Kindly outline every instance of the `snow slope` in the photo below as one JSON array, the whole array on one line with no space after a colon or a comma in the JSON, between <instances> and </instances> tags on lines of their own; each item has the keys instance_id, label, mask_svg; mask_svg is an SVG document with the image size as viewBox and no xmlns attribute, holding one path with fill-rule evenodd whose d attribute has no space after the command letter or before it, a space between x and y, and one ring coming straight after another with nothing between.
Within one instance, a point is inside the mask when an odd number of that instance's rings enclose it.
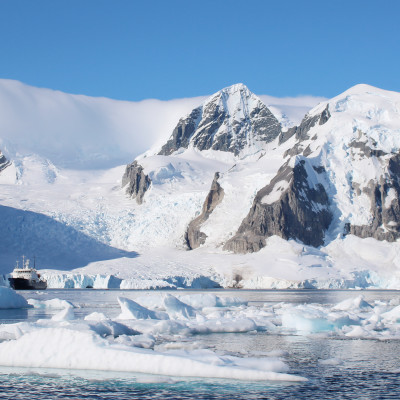
<instances>
[{"instance_id":1,"label":"snow slope","mask_svg":"<svg viewBox=\"0 0 400 400\"><path fill-rule=\"evenodd\" d=\"M12 162L0 175L0 219L3 227L0 233L0 273L5 274L11 271L16 258L24 253L29 257L36 256L38 266L44 271L50 287L84 287L159 288L235 286L249 288L321 287L343 288L371 287L400 288L398 258L399 244L337 234L346 222L368 219L367 200L353 198L346 185L350 171L361 185L381 173L381 166L361 160L356 169L343 161L350 151L348 143L359 136L358 130L362 130L375 149L390 152L398 152L399 125L399 94L362 85L314 108L309 115L317 115L328 106L332 116L318 131L318 139L313 140L315 127L309 131L310 139L301 144L311 148L311 157L323 163L334 185L327 187L336 207L336 224L329 233L329 241L319 249L271 236L265 248L258 253L242 255L222 251L222 245L234 235L248 211L257 192L268 184L288 158L285 154L296 145L297 139L293 137L281 144L279 138L243 155L213 150L182 149L169 156L155 155L162 137L165 142L179 118L203 99L176 100L169 102L150 101L132 104L106 99L93 99L28 87L17 82L1 81L0 99L9 106L8 118L3 113L4 134L0 135L0 148ZM224 198L200 229L207 235L206 243L197 250L186 251L185 232L189 223L198 216L217 170L220 174L219 182L224 191ZM153 146L152 150L137 158L152 182L141 206L131 200L120 186L125 166L116 165L124 158L128 163L140 151ZM30 125L36 131L28 135L28 125L15 124L18 109L31 113ZM147 127L144 136L131 135L130 126L139 127L141 123ZM71 126L62 123L63 119L79 121L78 115L87 119L85 124ZM57 117L43 125L51 106L57 108L52 115ZM46 133L47 145L35 139L41 130ZM103 128L94 134L99 117ZM89 134L82 128L93 121ZM61 129L54 134L53 127L57 125ZM147 112L150 108L154 112L149 119ZM167 113L174 122L168 125ZM94 161L100 152L104 158ZM124 111L129 118L119 118ZM164 132L155 134L162 125Z\"/></svg>"}]
</instances>

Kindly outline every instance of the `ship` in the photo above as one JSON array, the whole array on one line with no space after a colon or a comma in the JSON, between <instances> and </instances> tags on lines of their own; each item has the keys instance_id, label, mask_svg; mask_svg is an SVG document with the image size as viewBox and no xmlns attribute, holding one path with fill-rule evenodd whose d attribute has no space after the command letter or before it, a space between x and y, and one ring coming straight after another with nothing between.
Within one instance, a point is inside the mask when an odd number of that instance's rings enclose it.
<instances>
[{"instance_id":1,"label":"ship","mask_svg":"<svg viewBox=\"0 0 400 400\"><path fill-rule=\"evenodd\" d=\"M43 290L47 288L47 282L39 276L35 268L35 262L33 268L29 267L30 260L22 256L22 268L20 268L17 261L14 269L9 279L10 285L13 289L18 290Z\"/></svg>"}]
</instances>

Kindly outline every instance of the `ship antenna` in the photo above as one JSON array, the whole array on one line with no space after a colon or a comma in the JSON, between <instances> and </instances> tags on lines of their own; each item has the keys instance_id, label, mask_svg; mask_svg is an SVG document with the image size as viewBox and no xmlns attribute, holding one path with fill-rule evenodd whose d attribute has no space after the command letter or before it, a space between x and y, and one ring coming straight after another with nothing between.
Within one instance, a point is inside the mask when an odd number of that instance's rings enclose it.
<instances>
[{"instance_id":1,"label":"ship antenna","mask_svg":"<svg viewBox=\"0 0 400 400\"><path fill-rule=\"evenodd\" d=\"M26 267L25 266L25 257L26 256L22 255L22 268Z\"/></svg>"}]
</instances>

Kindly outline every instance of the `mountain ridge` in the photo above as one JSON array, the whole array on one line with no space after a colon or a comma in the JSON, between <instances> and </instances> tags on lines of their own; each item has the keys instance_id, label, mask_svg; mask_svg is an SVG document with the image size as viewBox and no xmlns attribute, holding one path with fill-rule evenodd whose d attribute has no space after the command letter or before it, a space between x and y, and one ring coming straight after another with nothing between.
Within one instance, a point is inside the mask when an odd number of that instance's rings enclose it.
<instances>
[{"instance_id":1,"label":"mountain ridge","mask_svg":"<svg viewBox=\"0 0 400 400\"><path fill-rule=\"evenodd\" d=\"M124 178L123 166L110 170L75 171L56 166L39 157L24 156L22 163L5 154L10 163L0 174L2 189L0 205L30 211L32 220L38 220L41 231L49 228L48 247L60 246L60 241L53 240L51 231L58 232L49 221L54 220L70 229L61 230L67 235L76 230L110 247L102 247L93 264L85 266L77 259L75 265L83 267L79 271L100 271L138 280L149 269L147 276L159 276L165 267L164 277L176 276L190 260L190 273L221 274L225 277L217 280L223 286L233 285L232 279L241 275L243 287L339 287L376 285L395 287L400 280L400 266L393 255L399 253L399 201L400 95L361 84L311 109L301 123L287 130L281 128L271 141L261 141L261 146L242 146L243 152L235 152L233 147L208 148L196 147L189 136L185 146L179 146L170 155L158 154L162 146L135 158ZM7 263L18 255L10 246L5 247L7 231L0 234L0 248ZM135 251L138 256L130 259L116 251L114 260L110 260L106 249L111 247L128 252ZM13 229L14 240L22 243L31 239L20 236L19 229ZM43 244L32 235L30 251ZM68 259L74 270L74 256L79 258L79 253ZM20 174L19 179L9 180L11 174ZM133 186L131 179L139 174L140 178ZM84 243L89 254L90 241ZM162 248L162 258L155 260ZM2 268L11 268L2 261ZM345 256L352 258L349 266Z\"/></svg>"}]
</instances>

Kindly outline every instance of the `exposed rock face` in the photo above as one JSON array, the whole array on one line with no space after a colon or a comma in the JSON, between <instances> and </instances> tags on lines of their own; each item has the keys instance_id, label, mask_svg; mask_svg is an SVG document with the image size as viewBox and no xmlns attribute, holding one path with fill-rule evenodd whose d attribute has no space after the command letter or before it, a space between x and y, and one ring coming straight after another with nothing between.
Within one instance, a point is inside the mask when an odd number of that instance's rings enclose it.
<instances>
[{"instance_id":1,"label":"exposed rock face","mask_svg":"<svg viewBox=\"0 0 400 400\"><path fill-rule=\"evenodd\" d=\"M122 187L127 185L126 189L126 193L130 195L133 198L135 198L138 204L142 204L144 195L150 186L151 182L150 178L144 174L142 166L135 161L127 166L125 172L122 179Z\"/></svg>"},{"instance_id":2,"label":"exposed rock face","mask_svg":"<svg viewBox=\"0 0 400 400\"><path fill-rule=\"evenodd\" d=\"M361 156L369 158L374 157L381 157L387 154L387 153L383 151L378 149L374 149L369 146L368 146L366 142L354 140L354 141L350 142L349 146L355 149L359 149L360 150L360 154ZM362 134L362 132L360 132L360 137Z\"/></svg>"},{"instance_id":3,"label":"exposed rock face","mask_svg":"<svg viewBox=\"0 0 400 400\"><path fill-rule=\"evenodd\" d=\"M7 159L2 153L0 150L0 172L2 171L10 165L10 163Z\"/></svg>"},{"instance_id":4,"label":"exposed rock face","mask_svg":"<svg viewBox=\"0 0 400 400\"><path fill-rule=\"evenodd\" d=\"M358 189L360 194L362 193L367 194L371 201L371 211L372 219L370 225L355 225L347 224L346 228L346 232L363 238L372 237L378 240L386 240L390 242L397 240L400 236L400 153L391 157L388 162L387 172L378 182L371 180L366 188ZM371 156L375 151L363 146L361 149Z\"/></svg>"},{"instance_id":5,"label":"exposed rock face","mask_svg":"<svg viewBox=\"0 0 400 400\"><path fill-rule=\"evenodd\" d=\"M210 149L231 152L238 156L245 148L262 147L262 144L272 142L281 132L280 123L259 98L249 91L245 85L238 84L224 89L210 97L203 105L195 109L186 117L180 120L167 143L161 148L160 155L169 155L181 148L186 148L190 145L200 150L206 150Z\"/></svg>"},{"instance_id":6,"label":"exposed rock face","mask_svg":"<svg viewBox=\"0 0 400 400\"><path fill-rule=\"evenodd\" d=\"M301 153L305 149L301 147L303 142L310 138L308 133L316 124L323 125L328 121L331 115L329 111L329 105L327 105L323 112L319 114L312 116L307 114L303 119L300 125L289 129L289 130L280 134L279 139L279 144L284 143L294 135L297 140L297 144L284 155L288 155L293 156Z\"/></svg>"},{"instance_id":7,"label":"exposed rock face","mask_svg":"<svg viewBox=\"0 0 400 400\"><path fill-rule=\"evenodd\" d=\"M218 182L219 177L219 173L217 172L214 177L210 190L204 202L201 214L190 223L187 229L185 236L186 242L189 248L190 249L194 249L205 243L207 236L206 234L200 231L202 224L208 219L210 215L214 210L217 205L221 202L224 196L224 191Z\"/></svg>"},{"instance_id":8,"label":"exposed rock face","mask_svg":"<svg viewBox=\"0 0 400 400\"><path fill-rule=\"evenodd\" d=\"M239 253L256 252L266 245L265 239L270 236L277 235L285 239L297 239L308 245L319 246L323 244L325 233L332 220L332 214L329 208L329 200L323 185L318 182L321 178L317 175L324 174L324 169L313 168L307 159L301 157L293 168L287 163L281 168L271 182L257 193L250 211L242 223L236 235L225 244L224 249Z\"/></svg>"},{"instance_id":9,"label":"exposed rock face","mask_svg":"<svg viewBox=\"0 0 400 400\"><path fill-rule=\"evenodd\" d=\"M202 113L202 107L198 107L192 111L189 115L179 120L178 124L173 131L171 138L167 142L162 148L159 154L162 155L169 155L180 148L188 148L190 140L194 133L200 121L200 117Z\"/></svg>"}]
</instances>

